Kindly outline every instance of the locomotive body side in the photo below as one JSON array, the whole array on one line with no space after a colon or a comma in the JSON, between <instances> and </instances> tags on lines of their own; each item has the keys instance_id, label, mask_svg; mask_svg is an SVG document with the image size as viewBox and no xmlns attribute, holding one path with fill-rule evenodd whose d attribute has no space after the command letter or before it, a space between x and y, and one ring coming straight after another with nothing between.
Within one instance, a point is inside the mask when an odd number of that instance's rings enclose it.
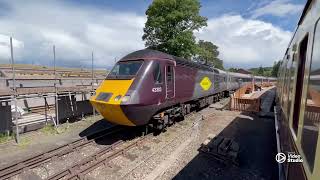
<instances>
[{"instance_id":1,"label":"locomotive body side","mask_svg":"<svg viewBox=\"0 0 320 180\"><path fill-rule=\"evenodd\" d=\"M214 89L215 90L214 93L216 93L223 92L228 90L228 87L227 82L228 84L227 77L227 72L217 69L214 69L214 83L215 81L214 86L215 84Z\"/></svg>"},{"instance_id":2,"label":"locomotive body side","mask_svg":"<svg viewBox=\"0 0 320 180\"><path fill-rule=\"evenodd\" d=\"M96 91L96 95L89 100L97 111L107 120L114 123L129 126L137 126L150 124L150 120L168 115L168 118L183 115L193 107L200 108L212 103L217 99L227 95L227 92L240 88L250 80L250 76L238 73L229 73L177 57L154 50L146 49L131 53L120 60L99 87Z\"/></svg>"},{"instance_id":3,"label":"locomotive body side","mask_svg":"<svg viewBox=\"0 0 320 180\"><path fill-rule=\"evenodd\" d=\"M119 63L140 61L143 62L136 75L127 77L114 76L109 75L96 91L96 96L92 97L90 101L99 113L100 112L105 119L113 123L131 126L142 125L147 124L154 114L176 105L201 98L209 95L215 93L214 82L214 72L200 69L195 67L180 64L175 61L174 57L157 51L149 50L142 50L130 54L119 61ZM112 94L111 97L104 101L99 98L100 92L103 96L103 93ZM118 96L119 100L115 103L114 99Z\"/></svg>"},{"instance_id":4,"label":"locomotive body side","mask_svg":"<svg viewBox=\"0 0 320 180\"><path fill-rule=\"evenodd\" d=\"M245 85L252 82L253 80L252 75L237 73L232 72L228 72L228 77L229 75L228 82L228 90L233 91L240 88Z\"/></svg>"}]
</instances>

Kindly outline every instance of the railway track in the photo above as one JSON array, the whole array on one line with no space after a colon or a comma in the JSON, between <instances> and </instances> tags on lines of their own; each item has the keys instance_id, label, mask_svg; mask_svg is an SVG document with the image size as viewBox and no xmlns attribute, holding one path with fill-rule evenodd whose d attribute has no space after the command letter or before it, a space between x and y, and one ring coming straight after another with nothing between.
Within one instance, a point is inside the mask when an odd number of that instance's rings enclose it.
<instances>
[{"instance_id":1,"label":"railway track","mask_svg":"<svg viewBox=\"0 0 320 180\"><path fill-rule=\"evenodd\" d=\"M96 140L114 134L119 131L124 130L124 127L114 126L103 130L89 135L67 144L38 155L32 157L19 162L0 169L0 180L4 179L8 179L20 174L21 174L25 171L33 169L41 166L47 163L51 162L51 160L64 156L68 154L79 150L89 145L96 144ZM85 158L69 167L66 168L61 171L49 176L45 177L52 180L59 179L83 179L84 176L98 167L106 163L116 157L123 154L130 149L140 144L148 135L133 139L133 142L128 145L118 149L116 149L125 144L123 140L119 140L114 143L110 145L107 145L93 154ZM189 118L195 115L195 111L191 113L184 118ZM110 155L105 155L108 153Z\"/></svg>"},{"instance_id":2,"label":"railway track","mask_svg":"<svg viewBox=\"0 0 320 180\"><path fill-rule=\"evenodd\" d=\"M121 140L117 141L117 142L105 147L97 152L89 156L77 163L63 170L52 175L47 178L48 180L69 179L85 179L86 175L94 170L99 167L107 164L113 159L119 156L124 154L131 149L138 146L144 142L149 136L152 136L152 134L147 134L149 135L139 137L135 139L131 142L129 144L125 144L125 142ZM174 139L176 139L182 134L184 134L192 128L200 121L201 121L202 117L196 120L191 127L178 134ZM152 157L156 155L156 153L154 153L143 161L146 161ZM185 117L189 118L195 114L193 112ZM171 141L164 146L163 147L164 149L174 141ZM128 173L132 172L135 168L128 172ZM140 163L135 167L137 168L141 163Z\"/></svg>"},{"instance_id":3,"label":"railway track","mask_svg":"<svg viewBox=\"0 0 320 180\"><path fill-rule=\"evenodd\" d=\"M22 173L25 170L32 169L40 166L54 158L61 157L65 155L75 151L91 144L95 143L96 140L115 133L120 131L124 129L123 127L116 126L112 126L114 127L111 127L95 133L82 138L65 145L63 145L59 147L38 155L32 157L19 162L0 169L0 179L8 179L12 177Z\"/></svg>"},{"instance_id":4,"label":"railway track","mask_svg":"<svg viewBox=\"0 0 320 180\"><path fill-rule=\"evenodd\" d=\"M121 176L120 179L124 179L128 178L128 175L135 171L137 169L151 159L163 151L166 151L171 144L172 144L178 139L183 136L185 136L189 137L191 135L187 132L193 131L196 126L199 126L199 124L204 118L205 117L201 115L201 116L195 119L191 126L185 129L181 132L176 135L172 140L166 143L162 146L156 151L152 153L144 158L131 169L124 173L125 174ZM195 113L191 113L186 116L186 118L190 118L196 115L195 114ZM158 179L156 178L149 178L152 179ZM212 116L215 114L211 114Z\"/></svg>"},{"instance_id":5,"label":"railway track","mask_svg":"<svg viewBox=\"0 0 320 180\"><path fill-rule=\"evenodd\" d=\"M117 149L115 148L119 147L125 143L121 140L109 146L107 146L94 154L84 159L78 163L68 168L49 177L48 180L69 179L84 179L84 176L95 169L102 165L106 164L109 161L121 155L125 154L125 152L137 146L147 138L150 134L142 137L121 148ZM106 153L108 153L111 152L110 154L106 155Z\"/></svg>"}]
</instances>

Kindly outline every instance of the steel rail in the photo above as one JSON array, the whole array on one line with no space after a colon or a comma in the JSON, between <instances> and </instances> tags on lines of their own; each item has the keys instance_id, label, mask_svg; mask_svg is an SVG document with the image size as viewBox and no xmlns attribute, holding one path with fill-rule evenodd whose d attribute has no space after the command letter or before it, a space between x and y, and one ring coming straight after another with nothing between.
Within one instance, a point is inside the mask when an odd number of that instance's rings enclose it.
<instances>
[{"instance_id":1,"label":"steel rail","mask_svg":"<svg viewBox=\"0 0 320 180\"><path fill-rule=\"evenodd\" d=\"M123 154L127 151L139 145L142 141L146 139L147 136L143 136L143 137L135 141L124 147L119 149L108 155L104 155L107 153L124 144L124 141L120 140L113 144L104 148L98 152L86 158L80 162L68 168L49 177L48 176L48 180L68 179L83 179L85 175L102 165L107 163L109 161Z\"/></svg>"},{"instance_id":2,"label":"steel rail","mask_svg":"<svg viewBox=\"0 0 320 180\"><path fill-rule=\"evenodd\" d=\"M119 131L123 130L124 129L118 126L112 126L112 127L105 129L87 136L74 141L70 143L48 151L32 157L9 166L0 169L0 179L7 179L23 172L23 170L27 169L31 169L39 166L47 162L56 157L60 157L64 155L68 154L86 146L93 143L96 140L106 136L109 135L113 134ZM95 138L89 139L87 138L89 137L93 137ZM109 131L107 133L103 133L107 131ZM99 135L96 137L93 136Z\"/></svg>"},{"instance_id":3,"label":"steel rail","mask_svg":"<svg viewBox=\"0 0 320 180\"><path fill-rule=\"evenodd\" d=\"M142 164L156 155L157 155L162 151L172 144L174 142L181 137L186 136L187 133L192 129L202 120L204 120L204 116L202 115L199 117L195 119L191 126L186 129L185 129L180 133L175 136L172 140L160 147L159 150L156 151L151 154L145 158L144 158L138 163L130 170L126 172L124 172L126 173L119 178L120 179L126 179L127 176L134 171ZM186 118L190 118L194 116L194 113L189 113L191 114L186 115ZM213 115L215 114L210 114L210 116ZM178 127L177 125L176 127ZM155 179L157 179L156 177Z\"/></svg>"}]
</instances>

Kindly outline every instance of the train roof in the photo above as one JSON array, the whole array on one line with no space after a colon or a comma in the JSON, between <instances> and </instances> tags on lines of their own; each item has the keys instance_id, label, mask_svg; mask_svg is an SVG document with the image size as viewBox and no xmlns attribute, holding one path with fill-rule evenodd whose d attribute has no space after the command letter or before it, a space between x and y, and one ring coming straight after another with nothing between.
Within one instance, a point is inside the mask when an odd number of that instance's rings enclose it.
<instances>
[{"instance_id":1,"label":"train roof","mask_svg":"<svg viewBox=\"0 0 320 180\"><path fill-rule=\"evenodd\" d=\"M215 69L209 66L204 65L188 60L186 60L186 59L174 56L173 55L175 62L176 60L176 63L181 65L195 68L202 70L204 70L218 73L219 72Z\"/></svg>"},{"instance_id":2,"label":"train roof","mask_svg":"<svg viewBox=\"0 0 320 180\"><path fill-rule=\"evenodd\" d=\"M277 78L276 77L272 77L258 76L253 76L257 79L263 79L276 80Z\"/></svg>"},{"instance_id":3,"label":"train roof","mask_svg":"<svg viewBox=\"0 0 320 180\"><path fill-rule=\"evenodd\" d=\"M231 75L238 77L247 78L251 78L252 76L251 75L238 73L232 72L228 72L215 68L205 65L194 62L183 58L174 56L163 52L151 49L143 49L131 53L120 59L120 61L124 61L142 59L151 59L166 60L164 59L175 61L177 65L180 65L195 68L202 70L223 74L229 73ZM266 78L264 77L258 76L254 76L257 78Z\"/></svg>"},{"instance_id":4,"label":"train roof","mask_svg":"<svg viewBox=\"0 0 320 180\"><path fill-rule=\"evenodd\" d=\"M229 75L232 75L238 77L247 78L251 78L252 76L248 74L245 74L233 72L229 72Z\"/></svg>"},{"instance_id":5,"label":"train roof","mask_svg":"<svg viewBox=\"0 0 320 180\"><path fill-rule=\"evenodd\" d=\"M208 66L191 61L183 58L174 56L160 51L149 49L142 49L144 50L139 50L131 53L122 58L120 61L124 61L142 59L159 59L159 60L163 59L172 60L176 62L176 64L184 66L186 66L199 69L202 70L214 72L218 72L212 68Z\"/></svg>"},{"instance_id":6,"label":"train roof","mask_svg":"<svg viewBox=\"0 0 320 180\"><path fill-rule=\"evenodd\" d=\"M277 78L275 77L267 77L267 79L272 80L277 80Z\"/></svg>"},{"instance_id":7,"label":"train roof","mask_svg":"<svg viewBox=\"0 0 320 180\"><path fill-rule=\"evenodd\" d=\"M163 59L174 60L173 56L166 53L164 53L160 51L149 49L142 49L144 50L139 50L131 53L122 58L120 61L134 60L141 59L150 59L154 58L159 59Z\"/></svg>"},{"instance_id":8,"label":"train roof","mask_svg":"<svg viewBox=\"0 0 320 180\"><path fill-rule=\"evenodd\" d=\"M307 0L306 4L302 12L302 13L298 22L298 25L300 25L304 19L304 18L306 15L311 4L311 2L314 0Z\"/></svg>"},{"instance_id":9,"label":"train roof","mask_svg":"<svg viewBox=\"0 0 320 180\"><path fill-rule=\"evenodd\" d=\"M227 74L227 72L216 68L214 69L216 70L220 73L218 74Z\"/></svg>"}]
</instances>

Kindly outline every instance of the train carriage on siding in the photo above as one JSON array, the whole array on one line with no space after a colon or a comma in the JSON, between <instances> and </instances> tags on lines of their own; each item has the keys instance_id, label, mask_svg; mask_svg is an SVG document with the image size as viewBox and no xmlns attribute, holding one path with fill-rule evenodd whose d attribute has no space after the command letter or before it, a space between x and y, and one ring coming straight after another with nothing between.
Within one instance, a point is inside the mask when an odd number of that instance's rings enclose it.
<instances>
[{"instance_id":1,"label":"train carriage on siding","mask_svg":"<svg viewBox=\"0 0 320 180\"><path fill-rule=\"evenodd\" d=\"M107 120L116 124L131 126L136 126L150 124L159 129L163 128L166 124L170 124L173 117L182 116L190 112L190 108L203 107L226 95L231 87L227 88L228 75L219 70L161 52L148 49L144 49L131 53L121 59L111 71L96 91L96 95L90 100L95 109ZM229 82L237 79L230 78Z\"/></svg>"},{"instance_id":2,"label":"train carriage on siding","mask_svg":"<svg viewBox=\"0 0 320 180\"><path fill-rule=\"evenodd\" d=\"M228 72L229 79L228 80L228 89L233 90L233 89L237 89L244 85L248 84L246 83L251 83L253 80L253 76L250 74L245 74L232 72Z\"/></svg>"},{"instance_id":3,"label":"train carriage on siding","mask_svg":"<svg viewBox=\"0 0 320 180\"><path fill-rule=\"evenodd\" d=\"M214 82L218 82L219 83L218 87L219 86L217 90L218 91L228 91L228 72L218 69L214 69L219 72L216 73L216 77L215 75L216 78Z\"/></svg>"}]
</instances>

